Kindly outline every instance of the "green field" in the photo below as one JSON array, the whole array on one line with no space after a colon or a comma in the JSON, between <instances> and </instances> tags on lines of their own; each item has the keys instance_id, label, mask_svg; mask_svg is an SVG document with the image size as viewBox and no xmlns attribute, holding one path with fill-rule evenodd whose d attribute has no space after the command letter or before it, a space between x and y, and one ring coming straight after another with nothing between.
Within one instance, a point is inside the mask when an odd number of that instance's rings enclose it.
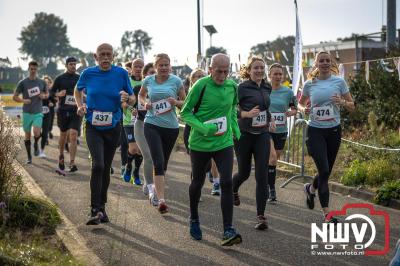
<instances>
[{"instance_id":1,"label":"green field","mask_svg":"<svg viewBox=\"0 0 400 266\"><path fill-rule=\"evenodd\" d=\"M2 93L11 93L15 90L16 84L12 83L3 83L5 84L0 84L0 86Z\"/></svg>"}]
</instances>

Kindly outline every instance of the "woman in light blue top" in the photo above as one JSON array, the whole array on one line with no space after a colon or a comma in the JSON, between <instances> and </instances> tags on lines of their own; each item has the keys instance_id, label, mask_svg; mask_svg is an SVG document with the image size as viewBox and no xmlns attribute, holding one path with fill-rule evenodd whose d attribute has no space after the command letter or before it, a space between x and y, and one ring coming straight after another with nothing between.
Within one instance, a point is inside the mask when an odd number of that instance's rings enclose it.
<instances>
[{"instance_id":1,"label":"woman in light blue top","mask_svg":"<svg viewBox=\"0 0 400 266\"><path fill-rule=\"evenodd\" d=\"M269 195L268 202L273 203L277 202L276 195L275 185L276 175L276 170L277 160L279 160L285 145L288 130L287 125L287 117L294 116L297 112L297 101L292 90L289 88L282 85L283 77L283 69L282 65L276 63L269 66L269 76L272 89L270 97L271 103L269 109L271 115L275 122L276 127L275 132L270 132L271 139L270 152L268 167L268 179Z\"/></svg>"},{"instance_id":2,"label":"woman in light blue top","mask_svg":"<svg viewBox=\"0 0 400 266\"><path fill-rule=\"evenodd\" d=\"M169 55L165 54L156 54L154 65L156 70L156 75L147 76L144 80L139 95L139 103L143 105L147 110L146 116L144 122L144 134L149 147L154 169L154 177L155 191L159 201L158 209L160 213L166 213L168 210L165 200L164 192L165 186L165 173L170 155L179 133L179 126L175 110L175 106L181 107L186 96L181 79L174 75L170 74L171 68ZM150 102L147 102L146 98L148 95Z\"/></svg>"},{"instance_id":3,"label":"woman in light blue top","mask_svg":"<svg viewBox=\"0 0 400 266\"><path fill-rule=\"evenodd\" d=\"M307 198L306 201L308 208L313 209L314 205L315 191L318 190L319 199L324 215L324 222L337 223L337 218L326 216L329 212L329 194L328 179L332 170L341 141L340 110L341 107L349 111L353 111L355 107L351 94L345 80L337 76L338 72L337 66L328 52L323 51L317 54L313 66L308 75L308 79L305 83L303 88L302 95L299 101L299 110L309 115L309 126L307 130L307 140L306 142L309 154L311 155L317 167L318 173L314 179L313 184L305 184L304 189ZM310 100L309 104L306 103Z\"/></svg>"}]
</instances>

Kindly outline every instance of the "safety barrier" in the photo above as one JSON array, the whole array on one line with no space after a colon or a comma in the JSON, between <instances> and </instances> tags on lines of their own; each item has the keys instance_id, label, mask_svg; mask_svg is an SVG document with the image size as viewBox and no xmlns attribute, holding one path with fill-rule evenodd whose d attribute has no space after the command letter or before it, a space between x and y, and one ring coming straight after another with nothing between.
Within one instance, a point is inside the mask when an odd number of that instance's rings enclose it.
<instances>
[{"instance_id":1,"label":"safety barrier","mask_svg":"<svg viewBox=\"0 0 400 266\"><path fill-rule=\"evenodd\" d=\"M305 174L305 150L306 146L305 142L306 138L307 120L301 118L291 117L288 120L288 124L293 126L292 130L290 130L290 134L288 135L286 149L283 155L283 160L278 160L278 162L287 165L300 169L300 173L291 177L285 182L281 186L282 189L287 185L294 180L301 178L307 178L312 179L314 178Z\"/></svg>"}]
</instances>

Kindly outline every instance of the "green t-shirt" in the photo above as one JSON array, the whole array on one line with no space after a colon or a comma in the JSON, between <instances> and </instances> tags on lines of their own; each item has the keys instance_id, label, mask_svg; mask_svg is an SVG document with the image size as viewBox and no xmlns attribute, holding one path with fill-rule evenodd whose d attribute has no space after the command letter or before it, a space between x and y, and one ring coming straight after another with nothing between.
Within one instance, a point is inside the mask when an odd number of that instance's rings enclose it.
<instances>
[{"instance_id":1,"label":"green t-shirt","mask_svg":"<svg viewBox=\"0 0 400 266\"><path fill-rule=\"evenodd\" d=\"M283 113L287 112L290 106L295 106L297 109L297 100L292 90L284 86L282 86L276 90L272 90L270 95L270 99L271 103L269 109L272 117L274 117L276 125L276 133L284 133L288 131L287 126L287 122L286 115Z\"/></svg>"},{"instance_id":2,"label":"green t-shirt","mask_svg":"<svg viewBox=\"0 0 400 266\"><path fill-rule=\"evenodd\" d=\"M137 103L135 103L134 106L130 106L127 108L123 108L123 125L124 127L128 126L134 126L134 123L136 119L137 118L132 116L132 110L137 107ZM131 79L131 84L132 88L142 84L142 81L138 81Z\"/></svg>"},{"instance_id":3,"label":"green t-shirt","mask_svg":"<svg viewBox=\"0 0 400 266\"><path fill-rule=\"evenodd\" d=\"M236 139L240 139L240 132L237 121L237 106L238 102L237 91L237 86L233 80L226 80L221 86L215 83L211 76L207 76L197 81L190 90L181 111L181 117L187 124L191 126L191 130L189 138L189 147L191 150L204 152L221 150L227 147L233 146L233 135ZM196 115L192 112L200 97L201 91L206 86L200 106ZM208 121L217 119L217 121Z\"/></svg>"}]
</instances>

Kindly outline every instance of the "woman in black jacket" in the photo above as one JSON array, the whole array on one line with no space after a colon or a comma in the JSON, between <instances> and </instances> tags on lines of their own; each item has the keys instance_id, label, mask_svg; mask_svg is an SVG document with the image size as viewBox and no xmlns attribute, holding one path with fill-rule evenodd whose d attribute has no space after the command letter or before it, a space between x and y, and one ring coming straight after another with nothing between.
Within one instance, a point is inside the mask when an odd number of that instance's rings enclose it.
<instances>
[{"instance_id":1,"label":"woman in black jacket","mask_svg":"<svg viewBox=\"0 0 400 266\"><path fill-rule=\"evenodd\" d=\"M271 117L269 111L271 87L265 80L265 63L263 59L259 57L251 57L246 66L242 67L240 75L245 81L240 84L238 89L239 109L238 115L239 115L238 123L241 131L241 138L235 142L235 151L238 162L238 172L233 177L234 205L240 206L240 198L238 192L240 185L250 177L252 156L254 156L255 166L256 190L257 220L256 229L260 230L264 230L268 228L266 217L264 216L267 197L267 167L266 162L268 161L270 148L270 137L268 131L270 125ZM273 122L270 127L275 127Z\"/></svg>"}]
</instances>

